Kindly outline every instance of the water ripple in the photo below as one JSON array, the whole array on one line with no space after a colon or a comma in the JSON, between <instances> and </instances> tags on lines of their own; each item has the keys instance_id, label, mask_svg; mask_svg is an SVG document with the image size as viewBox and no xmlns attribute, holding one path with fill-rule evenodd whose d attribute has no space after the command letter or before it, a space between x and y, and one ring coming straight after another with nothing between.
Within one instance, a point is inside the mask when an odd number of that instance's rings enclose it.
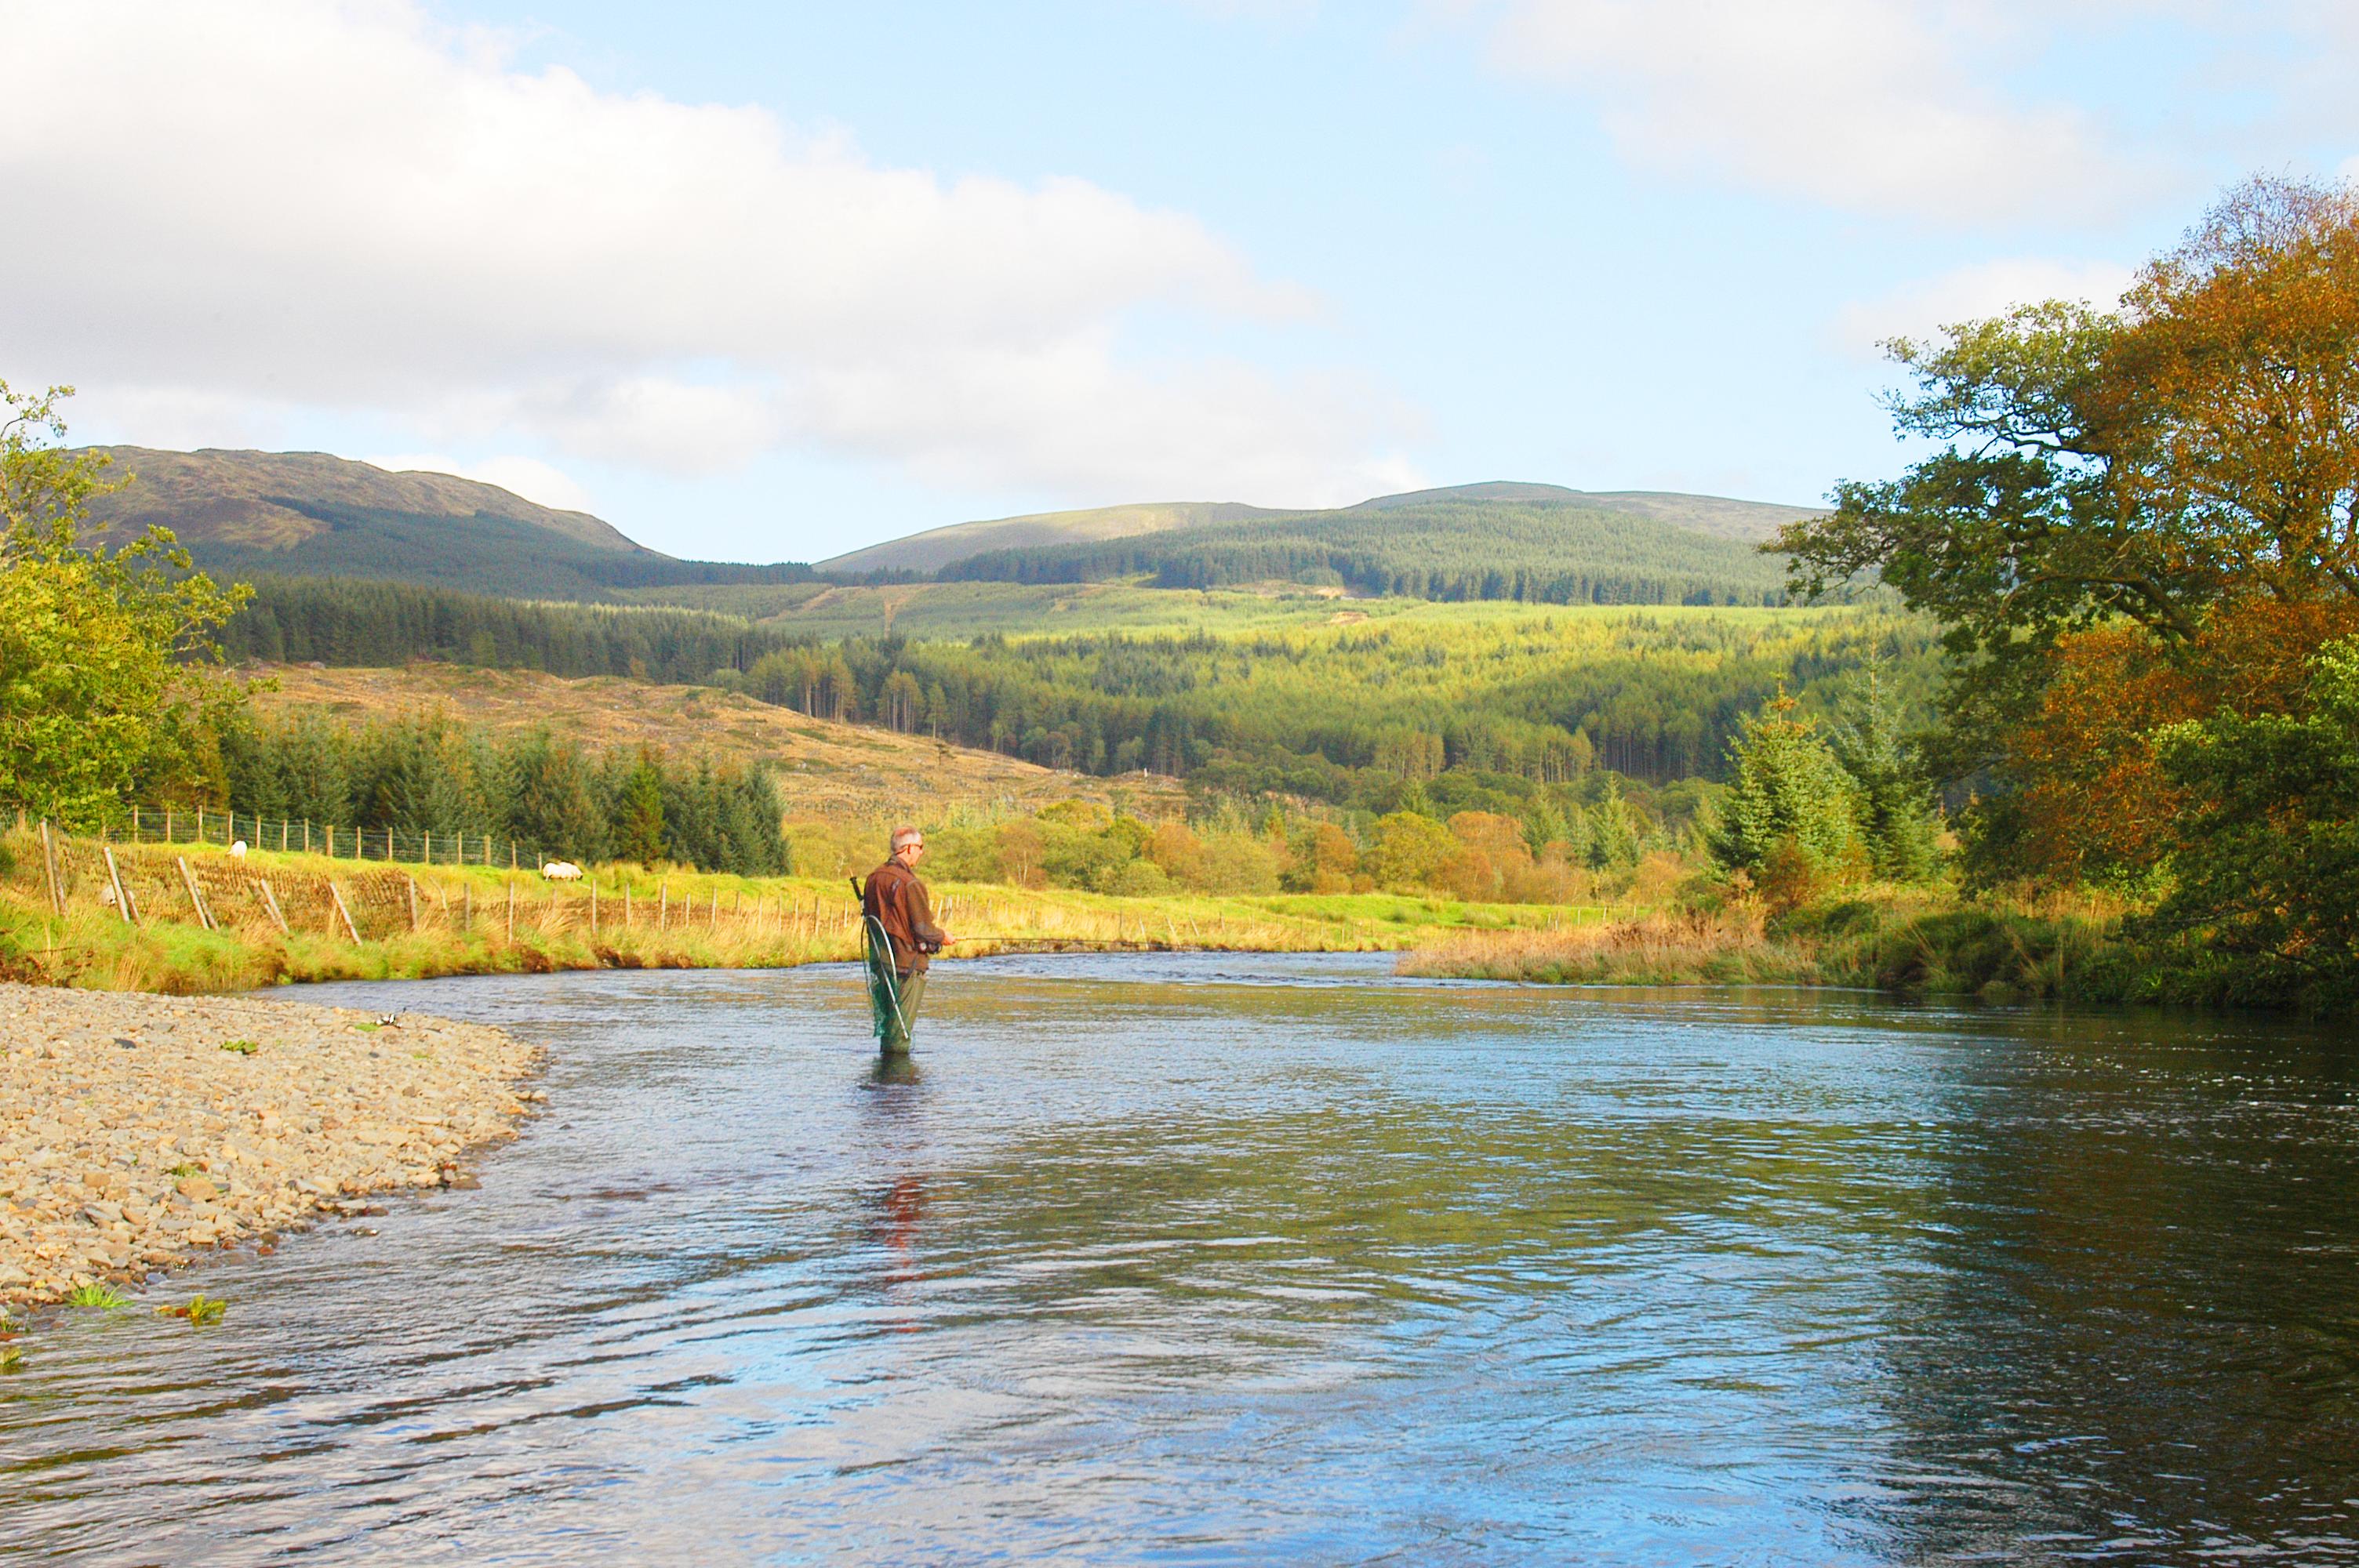
<instances>
[{"instance_id":1,"label":"water ripple","mask_svg":"<svg viewBox=\"0 0 2359 1568\"><path fill-rule=\"evenodd\" d=\"M1908 1008L1830 993L1565 991L1394 981L1374 959L1021 956L944 970L914 1070L877 1071L846 973L572 975L331 988L307 996L484 1018L549 1045L551 1113L485 1163L480 1190L433 1194L171 1282L232 1300L229 1320L201 1332L141 1314L49 1315L0 1393L0 1560L50 1563L1503 1563L2359 1562L2359 1314L2351 1307L2359 1097L2340 1041L2292 1028L2155 1016Z\"/></svg>"}]
</instances>

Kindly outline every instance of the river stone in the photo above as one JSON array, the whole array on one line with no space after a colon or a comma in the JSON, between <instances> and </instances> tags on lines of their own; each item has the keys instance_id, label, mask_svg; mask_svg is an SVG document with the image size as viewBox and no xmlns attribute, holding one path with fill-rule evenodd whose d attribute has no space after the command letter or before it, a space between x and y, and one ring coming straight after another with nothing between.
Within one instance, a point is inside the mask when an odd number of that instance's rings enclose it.
<instances>
[{"instance_id":1,"label":"river stone","mask_svg":"<svg viewBox=\"0 0 2359 1568\"><path fill-rule=\"evenodd\" d=\"M445 1184L455 1179L454 1154L513 1134L513 1122L542 1097L520 1082L538 1064L538 1051L494 1028L403 1015L395 1023L431 1051L368 1049L370 1012L246 998L174 999L0 984L0 1303L54 1301L78 1283L136 1277L148 1264L186 1262L189 1248L301 1224L305 1214L332 1195ZM262 1048L251 1057L219 1049L229 1039L254 1039Z\"/></svg>"}]
</instances>

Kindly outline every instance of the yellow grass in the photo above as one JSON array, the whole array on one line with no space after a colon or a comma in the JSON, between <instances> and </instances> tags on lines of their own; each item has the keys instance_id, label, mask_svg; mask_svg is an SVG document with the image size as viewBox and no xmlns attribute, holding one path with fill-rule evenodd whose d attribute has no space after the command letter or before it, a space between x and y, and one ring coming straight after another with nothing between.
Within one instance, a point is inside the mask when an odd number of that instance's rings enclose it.
<instances>
[{"instance_id":1,"label":"yellow grass","mask_svg":"<svg viewBox=\"0 0 2359 1568\"><path fill-rule=\"evenodd\" d=\"M0 971L7 978L94 988L188 992L245 989L282 981L614 968L750 968L855 959L862 945L849 883L832 878L748 878L624 866L594 867L582 883L561 884L493 868L403 865L257 850L236 860L216 846L113 846L113 872L97 841L57 839L54 862L66 913L54 913L38 836L16 831L0 837L15 868L0 883ZM1273 901L1201 897L1126 899L1067 891L946 884L934 889L941 922L962 940L956 957L1060 944L1092 947L1310 951L1398 949L1440 919L1496 925L1536 915L1528 907L1414 905L1420 918L1344 914L1309 900L1301 910L1269 907ZM136 920L126 920L111 901L119 878Z\"/></svg>"},{"instance_id":2,"label":"yellow grass","mask_svg":"<svg viewBox=\"0 0 2359 1568\"><path fill-rule=\"evenodd\" d=\"M1710 913L1666 909L1618 922L1533 931L1454 932L1403 956L1398 970L1409 975L1559 983L1670 984L1756 980L1804 980L1815 978L1814 965L1767 936L1759 909L1743 907Z\"/></svg>"}]
</instances>

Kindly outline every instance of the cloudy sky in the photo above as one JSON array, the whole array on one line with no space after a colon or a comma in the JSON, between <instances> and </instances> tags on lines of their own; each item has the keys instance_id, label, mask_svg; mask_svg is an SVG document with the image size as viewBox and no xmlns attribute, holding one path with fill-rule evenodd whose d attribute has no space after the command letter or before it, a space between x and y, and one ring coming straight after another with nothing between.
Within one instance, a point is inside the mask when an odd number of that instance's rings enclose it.
<instances>
[{"instance_id":1,"label":"cloudy sky","mask_svg":"<svg viewBox=\"0 0 2359 1568\"><path fill-rule=\"evenodd\" d=\"M2334 0L1107 0L1093 4L566 4L527 0L0 0L1 379L76 384L76 439L313 449L488 477L546 503L591 508L659 549L722 559L813 558L951 520L1132 500L1230 499L1299 506L1495 477L1813 502L1838 478L1886 474L1902 459L1879 408L1878 339L2052 293L2106 298L2242 174L2359 175L2359 6Z\"/></svg>"}]
</instances>

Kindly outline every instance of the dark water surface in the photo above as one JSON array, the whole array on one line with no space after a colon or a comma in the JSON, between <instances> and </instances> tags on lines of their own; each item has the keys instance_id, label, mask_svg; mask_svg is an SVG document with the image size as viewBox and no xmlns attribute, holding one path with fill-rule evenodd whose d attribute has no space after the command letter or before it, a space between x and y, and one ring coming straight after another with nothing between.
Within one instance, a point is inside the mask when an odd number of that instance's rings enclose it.
<instances>
[{"instance_id":1,"label":"dark water surface","mask_svg":"<svg viewBox=\"0 0 2359 1568\"><path fill-rule=\"evenodd\" d=\"M1829 994L1523 990L1397 982L1379 959L1015 958L945 969L933 986L914 1075L879 1077L849 971L580 975L316 988L303 997L501 1022L551 1047L549 1113L482 1163L482 1188L395 1201L386 1216L322 1227L265 1260L234 1253L155 1289L229 1297L228 1320L206 1331L137 1314L49 1315L0 1395L0 1560L68 1563L1534 1563L2359 1562L2359 1130L2348 1054L2334 1036L2247 1021L1917 1009Z\"/></svg>"}]
</instances>

